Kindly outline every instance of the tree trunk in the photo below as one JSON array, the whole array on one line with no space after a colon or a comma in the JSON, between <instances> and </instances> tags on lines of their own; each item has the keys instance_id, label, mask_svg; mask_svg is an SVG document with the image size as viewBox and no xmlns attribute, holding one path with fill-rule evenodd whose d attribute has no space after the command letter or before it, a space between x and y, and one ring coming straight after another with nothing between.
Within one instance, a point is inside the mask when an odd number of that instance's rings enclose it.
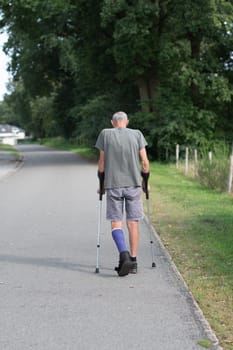
<instances>
[{"instance_id":1,"label":"tree trunk","mask_svg":"<svg viewBox=\"0 0 233 350\"><path fill-rule=\"evenodd\" d=\"M191 49L191 58L193 59L194 63L194 65L200 61L200 54L201 42L201 38L192 34L189 34L189 37ZM199 87L197 83L193 81L191 84L191 95L194 106L200 106L201 102L200 92Z\"/></svg>"},{"instance_id":2,"label":"tree trunk","mask_svg":"<svg viewBox=\"0 0 233 350\"><path fill-rule=\"evenodd\" d=\"M138 81L139 95L140 93L141 108L143 112L152 112L157 111L156 106L155 106L157 98L159 94L159 80L157 74L153 73L148 77L150 78L143 78L141 77Z\"/></svg>"},{"instance_id":3,"label":"tree trunk","mask_svg":"<svg viewBox=\"0 0 233 350\"><path fill-rule=\"evenodd\" d=\"M138 81L138 85L140 98L141 106L142 111L147 113L150 112L150 107L149 102L150 98L148 88L148 83L146 79L144 78L140 78Z\"/></svg>"},{"instance_id":4,"label":"tree trunk","mask_svg":"<svg viewBox=\"0 0 233 350\"><path fill-rule=\"evenodd\" d=\"M160 82L157 74L156 73L152 73L149 79L149 88L150 104L150 108L152 112L158 111L158 107L157 109L156 106L157 99L159 95L159 88Z\"/></svg>"}]
</instances>

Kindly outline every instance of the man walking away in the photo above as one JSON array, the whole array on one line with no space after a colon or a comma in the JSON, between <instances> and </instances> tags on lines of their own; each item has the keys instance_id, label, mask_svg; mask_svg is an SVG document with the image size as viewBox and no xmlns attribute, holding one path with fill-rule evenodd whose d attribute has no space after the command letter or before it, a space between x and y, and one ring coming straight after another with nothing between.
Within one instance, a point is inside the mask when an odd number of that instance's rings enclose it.
<instances>
[{"instance_id":1,"label":"man walking away","mask_svg":"<svg viewBox=\"0 0 233 350\"><path fill-rule=\"evenodd\" d=\"M106 192L107 200L106 214L107 220L111 221L112 236L119 253L119 266L115 269L120 277L137 272L137 254L139 242L139 220L143 218L142 197L142 188L145 189L145 181L149 176L149 163L146 150L147 143L141 131L127 128L129 121L126 113L122 112L117 112L112 117L111 121L113 128L109 129L103 129L99 135L95 147L99 149L98 174L100 182L105 183L103 187ZM124 209L126 213L126 221L129 237L130 253L128 251L122 226Z\"/></svg>"}]
</instances>

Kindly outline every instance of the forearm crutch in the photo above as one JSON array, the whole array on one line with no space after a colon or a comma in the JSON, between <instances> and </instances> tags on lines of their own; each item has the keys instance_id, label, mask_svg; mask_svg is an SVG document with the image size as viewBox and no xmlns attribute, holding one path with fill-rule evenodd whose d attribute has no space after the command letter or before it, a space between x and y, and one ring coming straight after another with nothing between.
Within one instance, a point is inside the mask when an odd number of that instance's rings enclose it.
<instances>
[{"instance_id":1,"label":"forearm crutch","mask_svg":"<svg viewBox=\"0 0 233 350\"><path fill-rule=\"evenodd\" d=\"M95 273L99 273L99 260L100 242L100 235L101 227L102 209L102 199L104 192L104 173L102 173L98 171L99 185L99 209L98 220L97 239L97 247L96 262L96 266Z\"/></svg>"},{"instance_id":2,"label":"forearm crutch","mask_svg":"<svg viewBox=\"0 0 233 350\"><path fill-rule=\"evenodd\" d=\"M142 173L142 175L144 183L144 190L146 197L147 213L147 217L149 226L150 238L151 254L152 264L152 268L156 267L156 264L154 260L154 254L153 243L154 245L153 236L151 222L150 213L150 209L149 194L148 181L149 177L149 173Z\"/></svg>"}]
</instances>

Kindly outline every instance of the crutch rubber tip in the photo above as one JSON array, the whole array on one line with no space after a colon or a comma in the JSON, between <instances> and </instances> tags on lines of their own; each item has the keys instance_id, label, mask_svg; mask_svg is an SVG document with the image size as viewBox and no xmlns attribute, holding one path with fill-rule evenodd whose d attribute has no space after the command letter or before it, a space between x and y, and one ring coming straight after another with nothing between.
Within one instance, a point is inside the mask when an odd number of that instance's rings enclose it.
<instances>
[{"instance_id":1,"label":"crutch rubber tip","mask_svg":"<svg viewBox=\"0 0 233 350\"><path fill-rule=\"evenodd\" d=\"M99 268L96 267L95 273L99 273Z\"/></svg>"},{"instance_id":2,"label":"crutch rubber tip","mask_svg":"<svg viewBox=\"0 0 233 350\"><path fill-rule=\"evenodd\" d=\"M152 268L156 267L156 266L155 262L152 262Z\"/></svg>"}]
</instances>

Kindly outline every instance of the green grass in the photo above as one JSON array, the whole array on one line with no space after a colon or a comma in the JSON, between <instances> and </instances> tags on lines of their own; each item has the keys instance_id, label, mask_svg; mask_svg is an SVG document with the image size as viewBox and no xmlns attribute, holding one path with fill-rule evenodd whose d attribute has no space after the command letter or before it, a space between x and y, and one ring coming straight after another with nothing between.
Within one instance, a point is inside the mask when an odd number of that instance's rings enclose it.
<instances>
[{"instance_id":1,"label":"green grass","mask_svg":"<svg viewBox=\"0 0 233 350\"><path fill-rule=\"evenodd\" d=\"M5 144L0 144L0 152L2 151L6 151L13 155L17 157L19 157L20 154L13 146Z\"/></svg>"},{"instance_id":2,"label":"green grass","mask_svg":"<svg viewBox=\"0 0 233 350\"><path fill-rule=\"evenodd\" d=\"M152 221L157 231L204 313L225 349L232 349L233 343L233 225L233 197L206 189L197 182L185 176L177 171L174 166L152 163L150 181L151 191Z\"/></svg>"},{"instance_id":3,"label":"green grass","mask_svg":"<svg viewBox=\"0 0 233 350\"><path fill-rule=\"evenodd\" d=\"M210 348L213 346L212 342L207 339L203 339L199 341L198 340L198 345L202 346L201 347L209 349Z\"/></svg>"},{"instance_id":4,"label":"green grass","mask_svg":"<svg viewBox=\"0 0 233 350\"><path fill-rule=\"evenodd\" d=\"M47 146L50 147L59 149L66 150L76 153L90 160L97 161L98 154L96 149L92 149L89 147L80 146L65 140L65 139L60 137L56 137L56 138L43 139L41 142L42 144Z\"/></svg>"}]
</instances>

